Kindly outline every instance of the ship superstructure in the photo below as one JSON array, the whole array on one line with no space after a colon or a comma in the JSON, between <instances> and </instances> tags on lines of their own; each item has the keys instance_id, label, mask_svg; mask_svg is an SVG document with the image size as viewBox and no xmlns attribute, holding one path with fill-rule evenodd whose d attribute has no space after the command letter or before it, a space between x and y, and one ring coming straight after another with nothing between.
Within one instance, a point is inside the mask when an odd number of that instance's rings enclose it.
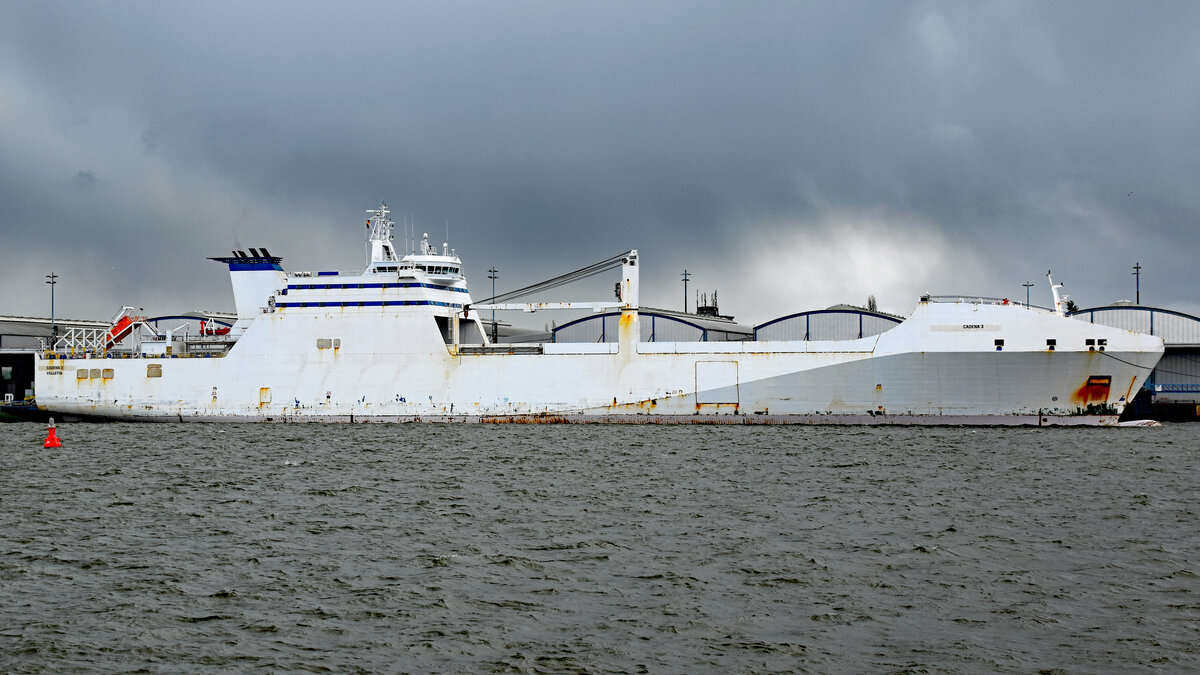
<instances>
[{"instance_id":1,"label":"ship superstructure","mask_svg":"<svg viewBox=\"0 0 1200 675\"><path fill-rule=\"evenodd\" d=\"M191 421L388 421L958 424L1111 424L1132 399L1163 352L1160 338L1072 320L1056 312L1004 301L922 298L910 316L890 330L861 339L698 342L642 342L639 327L639 257L632 250L585 269L590 275L610 266L622 270L614 302L473 303L459 257L446 243L431 246L427 236L402 256L396 249L386 204L368 212L367 263L361 272L285 272L280 258L261 248L214 259L229 268L238 318L228 331L162 331L123 309L108 331L73 331L41 352L37 361L36 396L40 408L59 413L132 420ZM574 309L619 312L617 341L493 344L485 311Z\"/></svg>"}]
</instances>

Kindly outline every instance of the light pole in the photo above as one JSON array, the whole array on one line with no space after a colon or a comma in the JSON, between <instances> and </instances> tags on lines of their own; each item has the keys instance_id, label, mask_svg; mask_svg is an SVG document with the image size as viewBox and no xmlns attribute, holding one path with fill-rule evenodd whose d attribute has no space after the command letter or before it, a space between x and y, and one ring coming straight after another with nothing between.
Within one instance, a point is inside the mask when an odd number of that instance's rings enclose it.
<instances>
[{"instance_id":1,"label":"light pole","mask_svg":"<svg viewBox=\"0 0 1200 675\"><path fill-rule=\"evenodd\" d=\"M489 269L489 278L492 282L492 296L490 301L494 306L495 290L495 281L498 277L498 270L494 267ZM495 309L493 306L492 313L492 342L496 344L498 334L495 316Z\"/></svg>"},{"instance_id":2,"label":"light pole","mask_svg":"<svg viewBox=\"0 0 1200 675\"><path fill-rule=\"evenodd\" d=\"M51 345L51 349L53 349L53 343L56 336L55 310L54 307L54 289L58 275L53 272L45 277L49 280L45 282L51 286L51 318L52 324Z\"/></svg>"},{"instance_id":3,"label":"light pole","mask_svg":"<svg viewBox=\"0 0 1200 675\"><path fill-rule=\"evenodd\" d=\"M1131 274L1134 275L1136 279L1136 289L1135 304L1140 306L1140 272L1142 268L1139 261L1133 266L1134 272Z\"/></svg>"},{"instance_id":4,"label":"light pole","mask_svg":"<svg viewBox=\"0 0 1200 675\"><path fill-rule=\"evenodd\" d=\"M682 279L684 286L684 298L685 302L684 313L688 313L688 296L687 287L689 279L690 279L689 272L685 269L682 274Z\"/></svg>"},{"instance_id":5,"label":"light pole","mask_svg":"<svg viewBox=\"0 0 1200 675\"><path fill-rule=\"evenodd\" d=\"M1035 285L1028 281L1021 285L1026 286L1027 294L1027 301L1026 305L1029 306L1030 304L1030 288Z\"/></svg>"}]
</instances>

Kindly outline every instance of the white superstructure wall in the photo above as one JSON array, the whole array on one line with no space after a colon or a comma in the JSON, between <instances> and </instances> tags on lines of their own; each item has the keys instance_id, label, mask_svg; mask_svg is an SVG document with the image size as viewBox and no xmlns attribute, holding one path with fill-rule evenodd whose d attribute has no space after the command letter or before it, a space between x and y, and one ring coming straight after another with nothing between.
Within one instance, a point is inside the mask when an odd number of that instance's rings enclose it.
<instances>
[{"instance_id":1,"label":"white superstructure wall","mask_svg":"<svg viewBox=\"0 0 1200 675\"><path fill-rule=\"evenodd\" d=\"M279 290L287 286L286 274L281 269L264 269L242 270L231 269L230 276L238 320L250 320L260 315L268 304L268 299Z\"/></svg>"}]
</instances>

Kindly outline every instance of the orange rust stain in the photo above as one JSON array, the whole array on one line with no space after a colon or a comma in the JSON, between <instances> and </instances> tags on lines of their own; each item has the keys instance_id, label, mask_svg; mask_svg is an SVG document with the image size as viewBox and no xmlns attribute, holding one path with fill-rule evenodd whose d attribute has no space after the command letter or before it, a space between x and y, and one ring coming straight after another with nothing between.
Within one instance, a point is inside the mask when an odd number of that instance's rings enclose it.
<instances>
[{"instance_id":1,"label":"orange rust stain","mask_svg":"<svg viewBox=\"0 0 1200 675\"><path fill-rule=\"evenodd\" d=\"M571 422L567 417L547 414L543 413L536 413L534 414L528 414L505 416L491 416L479 418L481 423L500 424L563 424Z\"/></svg>"},{"instance_id":2,"label":"orange rust stain","mask_svg":"<svg viewBox=\"0 0 1200 675\"><path fill-rule=\"evenodd\" d=\"M1081 405L1087 405L1093 403L1103 403L1107 401L1111 387L1111 377L1103 376L1093 376L1088 378L1080 388L1076 391L1072 397L1072 401Z\"/></svg>"},{"instance_id":3,"label":"orange rust stain","mask_svg":"<svg viewBox=\"0 0 1200 675\"><path fill-rule=\"evenodd\" d=\"M618 403L614 397L613 404L608 409L627 410L654 410L657 406L657 398L624 403Z\"/></svg>"},{"instance_id":4,"label":"orange rust stain","mask_svg":"<svg viewBox=\"0 0 1200 675\"><path fill-rule=\"evenodd\" d=\"M619 325L623 327L631 325L633 318L633 314L629 312L623 312L619 320Z\"/></svg>"},{"instance_id":5,"label":"orange rust stain","mask_svg":"<svg viewBox=\"0 0 1200 675\"><path fill-rule=\"evenodd\" d=\"M1132 392L1135 382L1136 384L1137 375L1131 377L1130 384L1124 397L1126 402L1132 402L1133 397Z\"/></svg>"}]
</instances>

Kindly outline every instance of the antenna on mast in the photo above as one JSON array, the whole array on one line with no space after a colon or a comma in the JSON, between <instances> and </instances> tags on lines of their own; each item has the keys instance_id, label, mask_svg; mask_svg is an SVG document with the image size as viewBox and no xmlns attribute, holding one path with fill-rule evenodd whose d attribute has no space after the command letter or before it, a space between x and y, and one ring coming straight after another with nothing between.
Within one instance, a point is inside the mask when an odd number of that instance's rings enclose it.
<instances>
[{"instance_id":1,"label":"antenna on mast","mask_svg":"<svg viewBox=\"0 0 1200 675\"><path fill-rule=\"evenodd\" d=\"M1063 300L1058 291L1058 289L1062 288L1064 284L1055 284L1051 277L1051 272L1049 269L1046 276L1051 287L1054 303L1054 312L1060 315L1065 315L1063 307Z\"/></svg>"}]
</instances>

